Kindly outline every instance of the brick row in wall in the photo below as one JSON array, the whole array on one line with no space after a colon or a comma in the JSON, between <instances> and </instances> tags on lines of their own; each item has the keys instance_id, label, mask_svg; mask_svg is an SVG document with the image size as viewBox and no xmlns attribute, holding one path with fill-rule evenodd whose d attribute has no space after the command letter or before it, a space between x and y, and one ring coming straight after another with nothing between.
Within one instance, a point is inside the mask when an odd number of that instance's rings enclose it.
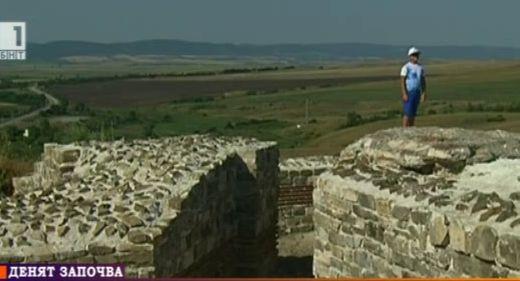
<instances>
[{"instance_id":1,"label":"brick row in wall","mask_svg":"<svg viewBox=\"0 0 520 281\"><path fill-rule=\"evenodd\" d=\"M322 173L331 168L335 160L335 157L308 157L302 158L287 159L280 164L280 187L278 201L278 215L279 219L278 226L280 235L292 233L312 231L314 229L312 216L313 210L312 194L317 177Z\"/></svg>"},{"instance_id":2,"label":"brick row in wall","mask_svg":"<svg viewBox=\"0 0 520 281\"><path fill-rule=\"evenodd\" d=\"M312 205L312 197L313 185L291 186L293 185L281 185L279 193L278 204L279 206L302 205Z\"/></svg>"}]
</instances>

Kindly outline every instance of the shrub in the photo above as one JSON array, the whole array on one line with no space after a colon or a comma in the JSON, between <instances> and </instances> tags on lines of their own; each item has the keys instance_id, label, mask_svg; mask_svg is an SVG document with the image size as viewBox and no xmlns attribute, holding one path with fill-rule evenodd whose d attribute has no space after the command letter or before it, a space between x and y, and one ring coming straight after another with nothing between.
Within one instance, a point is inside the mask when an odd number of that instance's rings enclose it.
<instances>
[{"instance_id":1,"label":"shrub","mask_svg":"<svg viewBox=\"0 0 520 281\"><path fill-rule=\"evenodd\" d=\"M502 122L506 121L506 118L502 115L500 113L500 115L489 117L488 117L486 121L489 122Z\"/></svg>"},{"instance_id":2,"label":"shrub","mask_svg":"<svg viewBox=\"0 0 520 281\"><path fill-rule=\"evenodd\" d=\"M355 112L350 112L348 113L347 114L347 120L345 126L346 127L351 127L359 125L363 122L363 120L362 116Z\"/></svg>"},{"instance_id":3,"label":"shrub","mask_svg":"<svg viewBox=\"0 0 520 281\"><path fill-rule=\"evenodd\" d=\"M144 126L143 131L144 136L148 138L152 138L157 136L154 131L155 129L155 125L153 123L149 123Z\"/></svg>"}]
</instances>

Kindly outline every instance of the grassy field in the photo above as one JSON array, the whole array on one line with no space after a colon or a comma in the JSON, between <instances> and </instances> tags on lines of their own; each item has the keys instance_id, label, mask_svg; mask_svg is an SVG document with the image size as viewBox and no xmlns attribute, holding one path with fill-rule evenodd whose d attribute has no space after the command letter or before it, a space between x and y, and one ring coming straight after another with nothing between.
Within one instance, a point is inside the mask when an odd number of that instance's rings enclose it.
<instances>
[{"instance_id":1,"label":"grassy field","mask_svg":"<svg viewBox=\"0 0 520 281\"><path fill-rule=\"evenodd\" d=\"M36 95L25 89L4 89L0 91L0 121L18 116L40 107L45 104L45 98L41 96Z\"/></svg>"},{"instance_id":2,"label":"grassy field","mask_svg":"<svg viewBox=\"0 0 520 281\"><path fill-rule=\"evenodd\" d=\"M55 94L69 101L71 108L86 102L87 108L77 112L54 115L48 120L64 120L69 121L52 123L57 141L69 142L79 139L99 138L103 139L155 137L194 133L208 133L220 135L241 135L279 141L283 156L291 156L338 153L343 147L364 135L378 130L400 125L400 93L398 73L402 62L390 61L338 65L295 67L297 69L208 76L147 78L61 85L49 89L51 94ZM429 100L421 106L418 126L461 127L479 129L501 129L520 132L520 62L478 61L426 61L429 89ZM75 119L69 115L82 116Z\"/></svg>"},{"instance_id":3,"label":"grassy field","mask_svg":"<svg viewBox=\"0 0 520 281\"><path fill-rule=\"evenodd\" d=\"M189 125L182 121L158 125L159 129L166 127L174 131L181 127L183 132L191 130L205 131L214 128L226 134L237 132L262 138L272 138L279 141L286 155L326 153L336 153L345 145L365 134L376 130L400 125L400 116L392 113L400 109L399 87L397 76L395 80L353 83L346 85L334 85L324 88L314 88L280 91L274 94L246 95L218 99L206 102L177 104L164 106L160 109L170 114L189 115ZM486 121L497 116L495 108L476 113L468 112L468 103L483 105L484 107L500 105L506 106L520 102L519 85L520 66L516 63L495 63L458 62L433 64L428 66L430 100L420 109L424 116L419 118L419 125L454 126L489 129L500 128L518 132L520 126L515 122L518 116L514 114L503 114L504 122ZM395 73L398 65L365 67L357 69L338 69L295 72L287 75L305 77L332 77L336 76L349 77L381 77ZM365 123L351 128L344 128L349 112L356 112L364 118L381 115L388 120ZM226 128L225 122L245 122L241 119L273 120L269 129L253 123ZM305 113L307 100L309 105L309 124L305 125ZM300 129L296 128L297 123L304 126Z\"/></svg>"},{"instance_id":4,"label":"grassy field","mask_svg":"<svg viewBox=\"0 0 520 281\"><path fill-rule=\"evenodd\" d=\"M104 57L68 57L56 62L37 62L33 61L21 62L5 62L0 65L0 79L10 78L9 79L42 81L53 78L90 77L108 76L136 74L208 71L217 71L225 69L241 67L256 67L264 65L286 65L290 62L281 62L266 58L245 58L238 60L233 58L203 57L197 57L147 56L132 56L120 55L122 56Z\"/></svg>"},{"instance_id":5,"label":"grassy field","mask_svg":"<svg viewBox=\"0 0 520 281\"><path fill-rule=\"evenodd\" d=\"M106 113L119 116L135 115L132 121L122 122L113 129L114 137L140 137L147 132L159 136L192 133L211 133L223 135L244 135L279 141L284 156L338 153L345 145L370 132L400 125L400 106L398 74L399 62L382 62L381 64L359 65L350 65L322 68L310 68L258 73L248 73L202 77L141 79L111 81L105 86L97 83L60 86L54 89L61 96L73 101L85 102ZM463 61L451 62L433 61L427 63L430 99L421 107L421 115L418 119L419 126L454 126L481 129L503 129L513 131L520 131L517 108L508 108L520 103L520 62L481 62ZM196 99L196 97L211 97L208 99Z\"/></svg>"}]
</instances>

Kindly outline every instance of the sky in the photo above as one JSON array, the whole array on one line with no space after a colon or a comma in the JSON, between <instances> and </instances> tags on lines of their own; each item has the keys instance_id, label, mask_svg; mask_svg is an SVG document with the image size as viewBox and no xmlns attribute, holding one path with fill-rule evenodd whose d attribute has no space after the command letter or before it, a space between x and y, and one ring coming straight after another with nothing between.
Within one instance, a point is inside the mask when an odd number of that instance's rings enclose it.
<instances>
[{"instance_id":1,"label":"sky","mask_svg":"<svg viewBox=\"0 0 520 281\"><path fill-rule=\"evenodd\" d=\"M474 45L520 47L520 1L515 0L306 0L91 0L0 0L0 21L27 21L28 42L45 42L59 40L76 40L100 42L120 42L150 39L177 39L221 43L250 43L255 44L356 42L401 45Z\"/></svg>"}]
</instances>

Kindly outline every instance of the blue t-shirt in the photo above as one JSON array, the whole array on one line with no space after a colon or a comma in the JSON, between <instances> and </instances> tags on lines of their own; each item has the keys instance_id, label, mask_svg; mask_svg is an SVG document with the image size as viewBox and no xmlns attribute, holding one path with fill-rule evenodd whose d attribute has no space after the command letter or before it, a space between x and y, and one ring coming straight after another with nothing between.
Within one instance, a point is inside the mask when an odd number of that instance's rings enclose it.
<instances>
[{"instance_id":1,"label":"blue t-shirt","mask_svg":"<svg viewBox=\"0 0 520 281\"><path fill-rule=\"evenodd\" d=\"M406 77L406 83L407 91L410 92L421 92L422 90L422 85L421 81L425 75L425 72L423 67L419 64L414 64L410 62L408 62L402 67L401 72L401 77Z\"/></svg>"}]
</instances>

